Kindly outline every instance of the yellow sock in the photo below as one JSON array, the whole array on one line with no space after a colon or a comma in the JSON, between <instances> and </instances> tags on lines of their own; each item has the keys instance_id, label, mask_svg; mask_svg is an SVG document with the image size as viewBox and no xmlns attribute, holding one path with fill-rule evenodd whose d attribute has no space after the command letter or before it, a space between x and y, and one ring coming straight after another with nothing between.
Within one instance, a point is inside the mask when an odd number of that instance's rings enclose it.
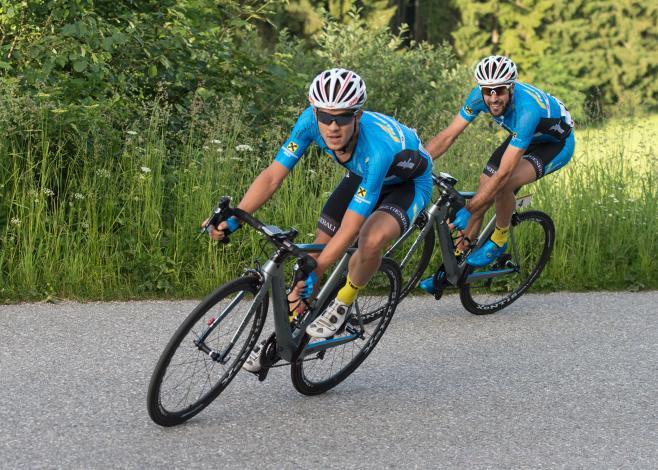
<instances>
[{"instance_id":1,"label":"yellow sock","mask_svg":"<svg viewBox=\"0 0 658 470\"><path fill-rule=\"evenodd\" d=\"M496 226L494 232L490 238L497 246L501 247L507 242L509 234L509 226L503 228Z\"/></svg>"},{"instance_id":2,"label":"yellow sock","mask_svg":"<svg viewBox=\"0 0 658 470\"><path fill-rule=\"evenodd\" d=\"M358 286L351 281L349 274L347 276L347 281L344 287L340 289L336 297L337 300L342 303L347 305L351 305L354 301L357 296L359 291L363 286Z\"/></svg>"}]
</instances>

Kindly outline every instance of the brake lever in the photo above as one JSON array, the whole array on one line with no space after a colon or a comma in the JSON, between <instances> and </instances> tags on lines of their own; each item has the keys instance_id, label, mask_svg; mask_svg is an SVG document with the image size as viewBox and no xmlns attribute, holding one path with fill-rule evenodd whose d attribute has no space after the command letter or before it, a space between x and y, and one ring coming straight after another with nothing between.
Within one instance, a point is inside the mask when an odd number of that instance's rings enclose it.
<instances>
[{"instance_id":1,"label":"brake lever","mask_svg":"<svg viewBox=\"0 0 658 470\"><path fill-rule=\"evenodd\" d=\"M223 217L222 212L227 209L230 202L230 198L225 196L221 198L217 205L213 210L209 218L207 223L200 229L200 234L206 233L210 233L209 227L212 226L219 231L218 225L224 220L229 217ZM225 244L230 242L230 240L226 231L227 230L222 230L225 235L219 242Z\"/></svg>"}]
</instances>

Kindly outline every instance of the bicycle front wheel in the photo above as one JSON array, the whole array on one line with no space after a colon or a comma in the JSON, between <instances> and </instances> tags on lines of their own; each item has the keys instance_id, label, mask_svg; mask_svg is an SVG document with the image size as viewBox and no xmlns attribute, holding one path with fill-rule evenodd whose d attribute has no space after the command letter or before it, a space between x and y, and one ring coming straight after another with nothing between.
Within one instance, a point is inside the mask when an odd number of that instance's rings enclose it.
<instances>
[{"instance_id":1,"label":"bicycle front wheel","mask_svg":"<svg viewBox=\"0 0 658 470\"><path fill-rule=\"evenodd\" d=\"M555 228L552 220L547 214L537 211L529 211L518 214L514 214L510 228L509 248L506 253L500 256L493 265L478 269L469 271L467 282L460 287L460 298L463 305L469 312L480 315L493 313L509 305L521 296L533 283L539 276L547 263L553 248L555 236ZM501 273L492 277L485 277L497 271Z\"/></svg>"},{"instance_id":2,"label":"bicycle front wheel","mask_svg":"<svg viewBox=\"0 0 658 470\"><path fill-rule=\"evenodd\" d=\"M294 387L301 393L307 395L315 395L323 393L337 385L354 372L357 368L373 350L391 321L397 305L400 285L399 269L396 263L387 259L383 259L380 267L368 284L360 292L346 321L346 328L330 340L322 340L306 337L302 345L304 349L325 341L341 342L341 338L351 335L355 337L353 340L313 354L301 357L291 364L291 376ZM361 323L364 317L373 312L378 312L377 319L369 323Z\"/></svg>"},{"instance_id":3,"label":"bicycle front wheel","mask_svg":"<svg viewBox=\"0 0 658 470\"><path fill-rule=\"evenodd\" d=\"M428 218L427 214L423 211L411 226L388 250L384 256L389 258L397 262L400 268L401 278L401 288L398 302L402 301L417 284L425 271L430 261L434 247L436 234L432 226L423 238L420 234L427 224L431 223Z\"/></svg>"},{"instance_id":4,"label":"bicycle front wheel","mask_svg":"<svg viewBox=\"0 0 658 470\"><path fill-rule=\"evenodd\" d=\"M267 310L267 296L256 304L253 299L261 286L253 276L245 276L223 285L201 302L190 314L174 334L161 356L152 375L147 398L148 413L154 422L163 426L177 425L191 418L211 403L226 387L239 371L254 346L263 327Z\"/></svg>"}]
</instances>

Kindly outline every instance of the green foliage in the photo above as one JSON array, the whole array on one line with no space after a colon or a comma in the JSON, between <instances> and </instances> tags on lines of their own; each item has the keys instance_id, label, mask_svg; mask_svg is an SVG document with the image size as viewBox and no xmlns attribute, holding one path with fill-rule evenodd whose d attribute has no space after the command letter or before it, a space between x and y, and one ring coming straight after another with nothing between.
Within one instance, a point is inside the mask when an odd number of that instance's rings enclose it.
<instances>
[{"instance_id":1,"label":"green foliage","mask_svg":"<svg viewBox=\"0 0 658 470\"><path fill-rule=\"evenodd\" d=\"M658 103L658 56L654 53L658 39L658 5L647 0L599 1L578 0L574 1L520 0L513 2L500 2L493 0L454 0L461 13L461 24L453 34L457 52L469 64L474 64L485 55L504 54L513 58L519 66L522 80L531 82L543 87L563 100L578 118L584 116L588 107L624 103L633 93L645 107L655 107Z\"/></svg>"},{"instance_id":2,"label":"green foliage","mask_svg":"<svg viewBox=\"0 0 658 470\"><path fill-rule=\"evenodd\" d=\"M0 14L0 250L0 300L62 297L87 299L162 296L198 296L237 273L260 253L259 238L247 230L237 233L231 246L217 246L195 231L218 196L226 194L239 198L256 175L268 164L307 102L307 86L322 69L338 66L353 68L366 79L370 96L366 108L390 114L418 129L423 139L432 136L452 119L472 82L470 72L460 64L449 47L405 41L406 29L399 34L369 27L370 20L352 11L341 21L322 15L323 26L308 43L283 30L269 45L260 40L258 29L269 20L280 2L189 0L94 2L87 0L55 0L47 2L3 2ZM305 242L311 240L319 210L343 170L312 149L258 216L283 227L297 226ZM619 229L608 242L600 229L601 245L639 254L617 264L603 283L596 283L607 258L594 258L568 275L598 287L621 287L615 279L626 279L635 286L656 287L655 270L651 264L656 239ZM617 181L617 199L630 201L613 214L631 217L632 225L655 229L655 182L645 170L632 172L622 166L589 173L569 187L588 188L602 202L609 180L594 178L599 173ZM464 189L474 187L486 156L501 136L481 130L490 124L478 119L436 165L457 175ZM561 233L575 238L560 253L561 270L592 243L578 222L580 213L565 209L564 187L540 184L539 205L555 215ZM602 211L587 227L593 231L610 220ZM565 287L559 272L546 277L550 286ZM548 78L567 85L570 76L553 73ZM623 162L628 151L611 153L613 162ZM574 197L584 214L589 202ZM641 182L642 187L627 184L625 180Z\"/></svg>"},{"instance_id":3,"label":"green foliage","mask_svg":"<svg viewBox=\"0 0 658 470\"><path fill-rule=\"evenodd\" d=\"M18 78L25 92L46 94L63 107L102 105L108 110L118 107L134 110L157 95L178 106L189 106L196 94L203 98L238 91L247 91L252 83L258 81L264 57L253 45L257 41L254 22L265 19L274 2L238 2L233 0L223 1L218 4L211 0L121 0L114 2L95 2L91 0L62 0L10 2L3 0L0 18L2 33L0 76L6 79Z\"/></svg>"},{"instance_id":4,"label":"green foliage","mask_svg":"<svg viewBox=\"0 0 658 470\"><path fill-rule=\"evenodd\" d=\"M324 22L324 16L328 15L332 20L341 23L350 23L354 15L349 13L358 10L360 16L368 28L378 30L387 27L396 10L396 6L389 0L289 0L284 11L280 12L277 23L282 27L286 27L296 33L306 37L311 37L322 30Z\"/></svg>"},{"instance_id":5,"label":"green foliage","mask_svg":"<svg viewBox=\"0 0 658 470\"><path fill-rule=\"evenodd\" d=\"M239 198L256 175L268 164L307 102L307 86L321 69L338 65L352 67L366 78L370 92L368 108L395 114L410 125L419 124L432 133L454 115L464 91L464 71L448 48L414 44L410 49L402 48L402 38L381 30L369 30L356 15L346 26L329 20L310 51L303 42L282 32L266 66L256 72L265 79L254 81L248 91L237 85L229 94L202 97L198 92L187 109L166 94L145 94L138 107L127 113L120 98L115 103L116 112L107 113L100 97L91 105L76 104L80 114L58 111L61 97L25 92L31 86L17 77L6 77L0 96L0 298L99 298L201 295L218 283L234 275L259 253L258 238L244 230L230 247L218 247L196 233L196 228L220 195L227 194ZM271 203L258 213L259 217L282 226L296 226L309 242L323 201L341 174L341 169L312 149L286 181ZM67 125L58 118L68 115Z\"/></svg>"},{"instance_id":6,"label":"green foliage","mask_svg":"<svg viewBox=\"0 0 658 470\"><path fill-rule=\"evenodd\" d=\"M403 47L405 30L396 36L386 31L370 31L366 29L363 20L353 14L353 20L346 25L328 22L324 31L318 36L316 53L324 62L324 68L338 65L356 70L366 81L368 88L368 108L393 115L401 121L420 128L435 131L438 125L447 123L457 111L470 85L468 73L459 63L449 47L412 42L408 47Z\"/></svg>"}]
</instances>

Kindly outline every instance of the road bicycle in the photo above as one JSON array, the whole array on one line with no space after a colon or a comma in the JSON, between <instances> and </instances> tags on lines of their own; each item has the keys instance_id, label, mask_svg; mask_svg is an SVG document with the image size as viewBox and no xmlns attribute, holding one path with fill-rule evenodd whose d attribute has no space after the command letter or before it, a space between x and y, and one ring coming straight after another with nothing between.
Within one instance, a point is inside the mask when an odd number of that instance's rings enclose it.
<instances>
[{"instance_id":1,"label":"road bicycle","mask_svg":"<svg viewBox=\"0 0 658 470\"><path fill-rule=\"evenodd\" d=\"M434 274L435 297L439 299L447 287L459 288L461 304L471 313L480 315L493 313L509 305L521 296L536 280L549 260L554 245L555 229L552 219L545 213L538 211L520 211L531 204L531 195L517 198L516 208L512 217L509 235L508 249L489 266L482 268L472 268L465 261L470 251L480 246L489 239L495 227L495 214L484 227L478 237L464 253L456 254L455 249L457 238L448 226L448 220L476 193L457 191L454 187L459 181L445 172L438 175L433 174L433 183L439 193L437 200L419 215L411 226L387 251L385 256L398 261L402 275L401 300L415 288L432 258L437 236L443 264ZM376 318L376 311L366 321Z\"/></svg>"},{"instance_id":2,"label":"road bicycle","mask_svg":"<svg viewBox=\"0 0 658 470\"><path fill-rule=\"evenodd\" d=\"M177 425L193 417L211 403L229 384L240 370L260 336L271 300L275 332L268 338L261 354L263 366L257 374L259 380L264 380L272 367L290 365L293 386L304 395L316 395L331 389L351 374L373 350L389 324L397 306L400 287L400 272L395 262L385 258L367 286L363 288L352 307L344 325L335 336L325 339L310 338L305 332L306 327L325 309L345 282L348 263L355 248L351 247L336 265L314 301L307 303L304 310L295 316L291 312L287 295L298 280L306 277L317 265L310 253L319 253L325 245L293 243L298 231L292 229L284 231L274 225L266 225L239 209L230 207L230 198L223 197L208 222L215 226L232 215L261 233L275 249L267 261L246 270L243 276L226 283L207 296L189 315L170 339L154 369L148 390L147 403L149 415L155 423L164 426ZM290 288L286 287L287 269L295 261ZM365 323L364 318L373 317L375 311L377 318Z\"/></svg>"}]
</instances>

